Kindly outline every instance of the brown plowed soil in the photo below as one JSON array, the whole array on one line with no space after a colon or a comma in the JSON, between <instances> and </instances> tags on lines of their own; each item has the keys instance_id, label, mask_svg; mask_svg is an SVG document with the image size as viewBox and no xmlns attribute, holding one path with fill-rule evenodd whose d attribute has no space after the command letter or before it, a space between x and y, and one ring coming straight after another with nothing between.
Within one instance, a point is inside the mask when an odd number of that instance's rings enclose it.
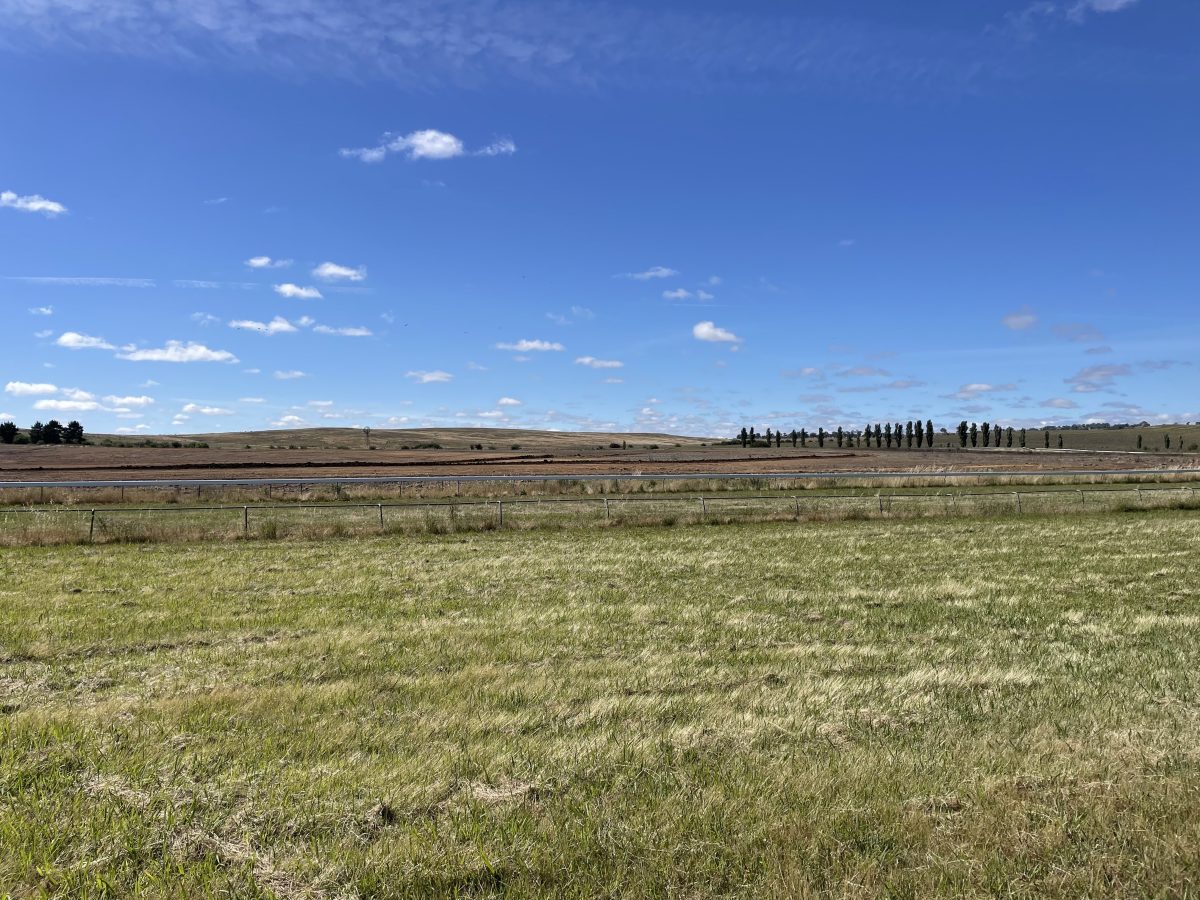
<instances>
[{"instance_id":1,"label":"brown plowed soil","mask_svg":"<svg viewBox=\"0 0 1200 900\"><path fill-rule=\"evenodd\" d=\"M0 446L0 481L38 481L290 477L385 476L574 475L673 474L894 471L898 472L1015 470L1033 473L1072 470L1137 469L1196 465L1195 455L996 450L913 450L766 448L719 447L536 453L505 453L458 450L299 450L165 449L86 446Z\"/></svg>"}]
</instances>

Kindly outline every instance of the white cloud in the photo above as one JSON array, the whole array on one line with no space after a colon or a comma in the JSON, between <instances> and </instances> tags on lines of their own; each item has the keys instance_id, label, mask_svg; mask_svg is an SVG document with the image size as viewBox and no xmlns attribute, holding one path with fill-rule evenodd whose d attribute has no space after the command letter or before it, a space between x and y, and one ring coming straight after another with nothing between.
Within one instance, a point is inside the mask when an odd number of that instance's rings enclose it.
<instances>
[{"instance_id":1,"label":"white cloud","mask_svg":"<svg viewBox=\"0 0 1200 900\"><path fill-rule=\"evenodd\" d=\"M234 320L229 322L229 327L242 330L250 330L259 332L269 336L282 333L294 333L298 331L297 327L283 317L275 316L271 321L266 323L250 320Z\"/></svg>"},{"instance_id":2,"label":"white cloud","mask_svg":"<svg viewBox=\"0 0 1200 900\"><path fill-rule=\"evenodd\" d=\"M1024 307L1020 310L1009 314L1002 318L1002 322L1004 326L1012 330L1027 330L1033 327L1037 322L1037 318L1028 307Z\"/></svg>"},{"instance_id":3,"label":"white cloud","mask_svg":"<svg viewBox=\"0 0 1200 900\"><path fill-rule=\"evenodd\" d=\"M702 301L707 301L715 299L715 295L703 289L699 289L696 293L696 298Z\"/></svg>"},{"instance_id":4,"label":"white cloud","mask_svg":"<svg viewBox=\"0 0 1200 900\"><path fill-rule=\"evenodd\" d=\"M560 343L534 339L522 339L514 343L499 343L495 345L497 349L513 351L524 353L534 351L540 352L555 351L564 351L564 346Z\"/></svg>"},{"instance_id":5,"label":"white cloud","mask_svg":"<svg viewBox=\"0 0 1200 900\"><path fill-rule=\"evenodd\" d=\"M53 335L53 329L44 329L34 332L34 336L39 339L44 339L49 337Z\"/></svg>"},{"instance_id":6,"label":"white cloud","mask_svg":"<svg viewBox=\"0 0 1200 900\"><path fill-rule=\"evenodd\" d=\"M186 279L176 279L171 282L175 287L191 289L218 289L224 287L221 282L208 280Z\"/></svg>"},{"instance_id":7,"label":"white cloud","mask_svg":"<svg viewBox=\"0 0 1200 900\"><path fill-rule=\"evenodd\" d=\"M449 373L440 370L430 371L421 371L410 371L406 373L406 377L411 378L421 384L449 382L454 377Z\"/></svg>"},{"instance_id":8,"label":"white cloud","mask_svg":"<svg viewBox=\"0 0 1200 900\"><path fill-rule=\"evenodd\" d=\"M509 397L501 397L498 401L498 406L517 406L521 405L521 401L517 399Z\"/></svg>"},{"instance_id":9,"label":"white cloud","mask_svg":"<svg viewBox=\"0 0 1200 900\"><path fill-rule=\"evenodd\" d=\"M498 138L483 147L469 152L461 139L452 134L434 129L424 129L401 135L385 134L378 145L372 147L344 148L338 151L343 158L355 158L365 163L380 163L390 154L400 154L411 160L447 160L470 154L490 157L514 154L517 149L515 142L509 137Z\"/></svg>"},{"instance_id":10,"label":"white cloud","mask_svg":"<svg viewBox=\"0 0 1200 900\"><path fill-rule=\"evenodd\" d=\"M224 196L212 198L202 201L204 205L222 205L228 202L229 198Z\"/></svg>"},{"instance_id":11,"label":"white cloud","mask_svg":"<svg viewBox=\"0 0 1200 900\"><path fill-rule=\"evenodd\" d=\"M212 406L205 406L194 403L187 403L181 410L182 414L213 416L234 414L232 410L220 407Z\"/></svg>"},{"instance_id":12,"label":"white cloud","mask_svg":"<svg viewBox=\"0 0 1200 900\"><path fill-rule=\"evenodd\" d=\"M279 420L269 423L274 427L300 427L307 424L305 420L298 416L294 415L284 415Z\"/></svg>"},{"instance_id":13,"label":"white cloud","mask_svg":"<svg viewBox=\"0 0 1200 900\"><path fill-rule=\"evenodd\" d=\"M509 138L498 138L488 145L476 151L476 155L491 156L506 155L510 155L516 152L517 148L514 141Z\"/></svg>"},{"instance_id":14,"label":"white cloud","mask_svg":"<svg viewBox=\"0 0 1200 900\"><path fill-rule=\"evenodd\" d=\"M688 299L693 296L691 292L682 288L663 291L662 295L665 299L680 300Z\"/></svg>"},{"instance_id":15,"label":"white cloud","mask_svg":"<svg viewBox=\"0 0 1200 900\"><path fill-rule=\"evenodd\" d=\"M30 396L43 395L57 393L58 389L56 385L45 383L32 383L17 381L9 381L5 387L5 392L14 396Z\"/></svg>"},{"instance_id":16,"label":"white cloud","mask_svg":"<svg viewBox=\"0 0 1200 900\"><path fill-rule=\"evenodd\" d=\"M717 342L740 343L741 339L733 333L717 326L711 321L702 321L693 326L692 333L695 339L708 342Z\"/></svg>"},{"instance_id":17,"label":"white cloud","mask_svg":"<svg viewBox=\"0 0 1200 900\"><path fill-rule=\"evenodd\" d=\"M600 359L590 356L582 356L575 359L575 364L582 365L595 369L614 369L623 367L623 362L618 360L610 360Z\"/></svg>"},{"instance_id":18,"label":"white cloud","mask_svg":"<svg viewBox=\"0 0 1200 900\"><path fill-rule=\"evenodd\" d=\"M711 275L707 280L708 285L713 286L718 286L722 284L722 277L715 275Z\"/></svg>"},{"instance_id":19,"label":"white cloud","mask_svg":"<svg viewBox=\"0 0 1200 900\"><path fill-rule=\"evenodd\" d=\"M279 380L292 380L307 377L307 373L299 370L275 370L273 377Z\"/></svg>"},{"instance_id":20,"label":"white cloud","mask_svg":"<svg viewBox=\"0 0 1200 900\"><path fill-rule=\"evenodd\" d=\"M131 361L146 361L180 363L203 362L215 362L234 363L238 362L236 356L228 351L213 350L202 344L190 341L186 343L172 340L167 342L163 348L130 349L118 354L118 358Z\"/></svg>"},{"instance_id":21,"label":"white cloud","mask_svg":"<svg viewBox=\"0 0 1200 900\"><path fill-rule=\"evenodd\" d=\"M53 315L53 307L49 306L43 306L41 307L33 307L28 310L31 315L44 316L48 316Z\"/></svg>"},{"instance_id":22,"label":"white cloud","mask_svg":"<svg viewBox=\"0 0 1200 900\"><path fill-rule=\"evenodd\" d=\"M239 398L238 402L242 403L251 404L260 404L265 402L265 398L257 397L243 397Z\"/></svg>"},{"instance_id":23,"label":"white cloud","mask_svg":"<svg viewBox=\"0 0 1200 900\"><path fill-rule=\"evenodd\" d=\"M144 424L138 424L137 426L131 427L125 426L119 427L114 431L118 434L131 434L140 433L149 430L151 426Z\"/></svg>"},{"instance_id":24,"label":"white cloud","mask_svg":"<svg viewBox=\"0 0 1200 900\"><path fill-rule=\"evenodd\" d=\"M66 399L76 401L91 401L96 398L92 393L76 388L65 388L60 391Z\"/></svg>"},{"instance_id":25,"label":"white cloud","mask_svg":"<svg viewBox=\"0 0 1200 900\"><path fill-rule=\"evenodd\" d=\"M308 286L301 286L291 283L283 283L274 286L275 293L287 298L310 299L321 299L322 295L318 289Z\"/></svg>"},{"instance_id":26,"label":"white cloud","mask_svg":"<svg viewBox=\"0 0 1200 900\"><path fill-rule=\"evenodd\" d=\"M1111 389L1116 378L1128 376L1133 372L1127 364L1110 364L1083 368L1080 372L1064 380L1072 386L1072 391L1080 393L1088 393Z\"/></svg>"},{"instance_id":27,"label":"white cloud","mask_svg":"<svg viewBox=\"0 0 1200 900\"><path fill-rule=\"evenodd\" d=\"M40 212L50 218L67 212L67 208L61 203L47 199L39 195L30 195L20 196L11 191L2 191L0 195L0 207L6 207L28 212Z\"/></svg>"},{"instance_id":28,"label":"white cloud","mask_svg":"<svg viewBox=\"0 0 1200 900\"><path fill-rule=\"evenodd\" d=\"M37 410L45 410L63 412L74 412L93 411L101 409L101 405L93 400L75 400L43 399L35 402L32 407Z\"/></svg>"},{"instance_id":29,"label":"white cloud","mask_svg":"<svg viewBox=\"0 0 1200 900\"><path fill-rule=\"evenodd\" d=\"M249 258L243 262L247 267L255 269L265 269L284 268L290 266L294 260L288 259L275 259L269 256L263 255Z\"/></svg>"},{"instance_id":30,"label":"white cloud","mask_svg":"<svg viewBox=\"0 0 1200 900\"><path fill-rule=\"evenodd\" d=\"M156 286L154 279L122 277L70 276L5 276L6 280L13 280L31 284L47 285L121 287L142 288L151 288Z\"/></svg>"},{"instance_id":31,"label":"white cloud","mask_svg":"<svg viewBox=\"0 0 1200 900\"><path fill-rule=\"evenodd\" d=\"M155 402L154 398L145 395L131 396L124 396L108 395L103 398L105 402L112 406L141 408L154 404Z\"/></svg>"},{"instance_id":32,"label":"white cloud","mask_svg":"<svg viewBox=\"0 0 1200 900\"><path fill-rule=\"evenodd\" d=\"M314 332L322 334L352 337L360 337L371 336L373 333L367 328L359 326L345 327L333 327L322 325L316 325L313 329Z\"/></svg>"},{"instance_id":33,"label":"white cloud","mask_svg":"<svg viewBox=\"0 0 1200 900\"><path fill-rule=\"evenodd\" d=\"M1074 409L1079 406L1072 400L1064 398L1053 398L1043 401L1041 405L1046 408L1063 409Z\"/></svg>"},{"instance_id":34,"label":"white cloud","mask_svg":"<svg viewBox=\"0 0 1200 900\"><path fill-rule=\"evenodd\" d=\"M203 312L196 312L190 315L191 320L202 326L207 326L216 323L220 321L217 316Z\"/></svg>"},{"instance_id":35,"label":"white cloud","mask_svg":"<svg viewBox=\"0 0 1200 900\"><path fill-rule=\"evenodd\" d=\"M1003 393L1017 390L1017 385L1011 383L1001 384L979 383L972 383L961 386L959 390L948 396L955 399L964 400L971 400L983 393Z\"/></svg>"},{"instance_id":36,"label":"white cloud","mask_svg":"<svg viewBox=\"0 0 1200 900\"><path fill-rule=\"evenodd\" d=\"M55 342L58 346L72 350L91 349L112 350L117 348L102 338L74 332L65 332Z\"/></svg>"},{"instance_id":37,"label":"white cloud","mask_svg":"<svg viewBox=\"0 0 1200 900\"><path fill-rule=\"evenodd\" d=\"M635 273L626 273L625 277L637 280L646 280L667 278L676 276L680 274L677 270L663 266L654 266L644 271Z\"/></svg>"},{"instance_id":38,"label":"white cloud","mask_svg":"<svg viewBox=\"0 0 1200 900\"><path fill-rule=\"evenodd\" d=\"M311 271L314 276L325 281L333 281L346 280L354 282L359 282L365 280L367 272L365 265L352 268L327 261L320 264Z\"/></svg>"}]
</instances>

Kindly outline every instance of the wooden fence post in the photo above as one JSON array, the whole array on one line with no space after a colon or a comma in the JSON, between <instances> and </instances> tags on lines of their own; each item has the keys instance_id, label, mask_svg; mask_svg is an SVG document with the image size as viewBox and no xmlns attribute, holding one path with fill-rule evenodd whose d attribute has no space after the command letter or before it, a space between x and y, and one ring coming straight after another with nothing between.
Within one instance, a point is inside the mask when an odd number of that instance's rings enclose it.
<instances>
[{"instance_id":1,"label":"wooden fence post","mask_svg":"<svg viewBox=\"0 0 1200 900\"><path fill-rule=\"evenodd\" d=\"M1021 496L1019 492L1014 492L1014 496L1017 502L1017 509L1019 516L1022 512Z\"/></svg>"},{"instance_id":2,"label":"wooden fence post","mask_svg":"<svg viewBox=\"0 0 1200 900\"><path fill-rule=\"evenodd\" d=\"M249 506L243 506L243 529L244 535L248 536L249 532Z\"/></svg>"},{"instance_id":3,"label":"wooden fence post","mask_svg":"<svg viewBox=\"0 0 1200 900\"><path fill-rule=\"evenodd\" d=\"M498 526L503 527L503 501L497 501L498 505Z\"/></svg>"},{"instance_id":4,"label":"wooden fence post","mask_svg":"<svg viewBox=\"0 0 1200 900\"><path fill-rule=\"evenodd\" d=\"M89 542L92 542L94 540L95 518L96 514L96 510L92 508L91 513L89 531Z\"/></svg>"},{"instance_id":5,"label":"wooden fence post","mask_svg":"<svg viewBox=\"0 0 1200 900\"><path fill-rule=\"evenodd\" d=\"M702 518L706 518L707 513L706 502L705 498L701 496L700 500L702 508Z\"/></svg>"},{"instance_id":6,"label":"wooden fence post","mask_svg":"<svg viewBox=\"0 0 1200 900\"><path fill-rule=\"evenodd\" d=\"M378 504L378 508L379 524L381 529L385 528L384 527L384 514L383 503Z\"/></svg>"}]
</instances>

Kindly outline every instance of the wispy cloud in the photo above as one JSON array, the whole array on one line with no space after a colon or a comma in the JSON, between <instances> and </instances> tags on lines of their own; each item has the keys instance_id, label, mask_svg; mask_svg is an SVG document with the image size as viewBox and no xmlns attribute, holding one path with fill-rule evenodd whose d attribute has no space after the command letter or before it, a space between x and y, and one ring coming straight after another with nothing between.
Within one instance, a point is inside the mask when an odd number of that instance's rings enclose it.
<instances>
[{"instance_id":1,"label":"wispy cloud","mask_svg":"<svg viewBox=\"0 0 1200 900\"><path fill-rule=\"evenodd\" d=\"M662 279L674 277L680 274L677 270L667 267L659 265L650 268L640 272L635 272L625 273L622 277L643 281L655 279Z\"/></svg>"},{"instance_id":2,"label":"wispy cloud","mask_svg":"<svg viewBox=\"0 0 1200 900\"><path fill-rule=\"evenodd\" d=\"M1130 375L1132 371L1129 365L1122 364L1111 364L1086 367L1063 381L1072 386L1072 391L1079 393L1089 393L1111 389L1116 379Z\"/></svg>"},{"instance_id":3,"label":"wispy cloud","mask_svg":"<svg viewBox=\"0 0 1200 900\"><path fill-rule=\"evenodd\" d=\"M32 315L41 316L49 316L53 315L53 307L49 306L44 306L40 307L35 307L29 308L28 312Z\"/></svg>"},{"instance_id":4,"label":"wispy cloud","mask_svg":"<svg viewBox=\"0 0 1200 900\"><path fill-rule=\"evenodd\" d=\"M511 155L516 152L516 144L509 138L500 138L474 151L468 151L462 139L450 133L432 129L423 129L400 135L385 133L377 144L367 147L341 149L338 154L347 158L354 158L366 163L380 163L389 155L400 155L410 160L446 160L468 155L487 156Z\"/></svg>"},{"instance_id":5,"label":"wispy cloud","mask_svg":"<svg viewBox=\"0 0 1200 900\"><path fill-rule=\"evenodd\" d=\"M115 346L102 338L71 331L62 333L55 342L57 346L72 350L94 349L103 350L115 350Z\"/></svg>"},{"instance_id":6,"label":"wispy cloud","mask_svg":"<svg viewBox=\"0 0 1200 900\"><path fill-rule=\"evenodd\" d=\"M601 359L590 356L582 356L575 359L575 364L586 366L595 369L613 369L622 368L624 364L621 360Z\"/></svg>"},{"instance_id":7,"label":"wispy cloud","mask_svg":"<svg viewBox=\"0 0 1200 900\"><path fill-rule=\"evenodd\" d=\"M293 260L289 259L276 259L269 256L261 255L252 257L244 261L244 265L253 269L264 269L285 268L293 264Z\"/></svg>"},{"instance_id":8,"label":"wispy cloud","mask_svg":"<svg viewBox=\"0 0 1200 900\"><path fill-rule=\"evenodd\" d=\"M662 295L664 299L677 300L684 300L692 298L693 294L685 288L679 288L677 289L663 291Z\"/></svg>"},{"instance_id":9,"label":"wispy cloud","mask_svg":"<svg viewBox=\"0 0 1200 900\"><path fill-rule=\"evenodd\" d=\"M2 191L0 195L0 208L10 208L26 212L40 213L51 218L68 212L67 207L61 203L47 199L39 195L19 195L11 191Z\"/></svg>"},{"instance_id":10,"label":"wispy cloud","mask_svg":"<svg viewBox=\"0 0 1200 900\"><path fill-rule=\"evenodd\" d=\"M450 373L439 370L430 371L416 370L406 372L407 377L421 384L449 382L453 377Z\"/></svg>"},{"instance_id":11,"label":"wispy cloud","mask_svg":"<svg viewBox=\"0 0 1200 900\"><path fill-rule=\"evenodd\" d=\"M5 276L7 280L13 280L29 284L50 285L75 286L124 287L131 288L152 288L156 286L154 279L120 277L94 276Z\"/></svg>"},{"instance_id":12,"label":"wispy cloud","mask_svg":"<svg viewBox=\"0 0 1200 900\"><path fill-rule=\"evenodd\" d=\"M358 326L334 327L323 325L317 325L312 328L315 333L349 337L365 337L372 336L373 332L369 328Z\"/></svg>"},{"instance_id":13,"label":"wispy cloud","mask_svg":"<svg viewBox=\"0 0 1200 900\"><path fill-rule=\"evenodd\" d=\"M277 370L273 373L273 377L278 380L293 380L307 377L307 373L300 370Z\"/></svg>"},{"instance_id":14,"label":"wispy cloud","mask_svg":"<svg viewBox=\"0 0 1200 900\"><path fill-rule=\"evenodd\" d=\"M275 292L281 296L291 299L321 299L322 295L317 288L309 286L301 286L291 283L282 283L274 286Z\"/></svg>"},{"instance_id":15,"label":"wispy cloud","mask_svg":"<svg viewBox=\"0 0 1200 900\"><path fill-rule=\"evenodd\" d=\"M326 261L314 268L312 273L316 278L327 281L346 281L359 282L365 280L367 272L365 266L350 267Z\"/></svg>"},{"instance_id":16,"label":"wispy cloud","mask_svg":"<svg viewBox=\"0 0 1200 900\"><path fill-rule=\"evenodd\" d=\"M233 320L228 323L230 328L255 331L269 336L277 334L298 332L298 328L285 318L276 315L272 320L266 323L252 320Z\"/></svg>"},{"instance_id":17,"label":"wispy cloud","mask_svg":"<svg viewBox=\"0 0 1200 900\"><path fill-rule=\"evenodd\" d=\"M523 339L510 343L499 343L495 345L497 349L522 353L531 352L563 351L565 347L560 343L536 339Z\"/></svg>"},{"instance_id":18,"label":"wispy cloud","mask_svg":"<svg viewBox=\"0 0 1200 900\"><path fill-rule=\"evenodd\" d=\"M1010 330L1019 331L1027 330L1033 327L1037 322L1037 316L1027 307L1023 307L1019 310L1008 314L1001 319L1003 325Z\"/></svg>"},{"instance_id":19,"label":"wispy cloud","mask_svg":"<svg viewBox=\"0 0 1200 900\"><path fill-rule=\"evenodd\" d=\"M238 363L237 357L228 351L211 349L203 344L191 341L185 342L170 340L162 348L151 348L129 349L117 354L118 358L131 361L139 361L181 363L206 362Z\"/></svg>"},{"instance_id":20,"label":"wispy cloud","mask_svg":"<svg viewBox=\"0 0 1200 900\"><path fill-rule=\"evenodd\" d=\"M34 383L18 381L9 381L5 387L5 392L13 396L32 396L45 395L57 393L59 389L56 385L48 383Z\"/></svg>"},{"instance_id":21,"label":"wispy cloud","mask_svg":"<svg viewBox=\"0 0 1200 900\"><path fill-rule=\"evenodd\" d=\"M971 400L982 394L1011 392L1017 390L1017 385L1010 383L999 384L983 383L972 383L963 385L955 393L946 396L952 399L967 401Z\"/></svg>"}]
</instances>

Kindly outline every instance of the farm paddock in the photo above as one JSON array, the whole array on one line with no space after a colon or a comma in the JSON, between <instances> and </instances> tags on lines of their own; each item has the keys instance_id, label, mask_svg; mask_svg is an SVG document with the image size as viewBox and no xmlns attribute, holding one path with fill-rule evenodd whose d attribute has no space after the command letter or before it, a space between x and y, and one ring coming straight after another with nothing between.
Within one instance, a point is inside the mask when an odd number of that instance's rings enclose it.
<instances>
[{"instance_id":1,"label":"farm paddock","mask_svg":"<svg viewBox=\"0 0 1200 900\"><path fill-rule=\"evenodd\" d=\"M881 521L660 528L508 531L310 541L32 547L0 551L4 601L0 608L0 883L14 895L198 896L742 896L1185 895L1200 877L1199 611L1194 590L1200 558L1200 514L1171 510L1059 518Z\"/></svg>"}]
</instances>

